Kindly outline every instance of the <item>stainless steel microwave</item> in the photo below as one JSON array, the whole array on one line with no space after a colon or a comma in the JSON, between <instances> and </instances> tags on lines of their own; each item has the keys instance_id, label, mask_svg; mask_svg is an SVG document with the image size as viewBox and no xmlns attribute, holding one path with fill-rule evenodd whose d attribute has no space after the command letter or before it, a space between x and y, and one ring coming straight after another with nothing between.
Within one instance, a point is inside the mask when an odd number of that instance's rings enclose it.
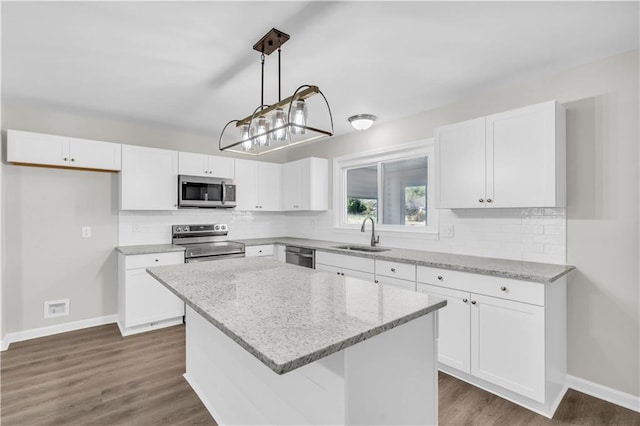
<instances>
[{"instance_id":1,"label":"stainless steel microwave","mask_svg":"<svg viewBox=\"0 0 640 426\"><path fill-rule=\"evenodd\" d=\"M179 175L178 178L178 208L232 208L236 206L236 185L232 179Z\"/></svg>"}]
</instances>

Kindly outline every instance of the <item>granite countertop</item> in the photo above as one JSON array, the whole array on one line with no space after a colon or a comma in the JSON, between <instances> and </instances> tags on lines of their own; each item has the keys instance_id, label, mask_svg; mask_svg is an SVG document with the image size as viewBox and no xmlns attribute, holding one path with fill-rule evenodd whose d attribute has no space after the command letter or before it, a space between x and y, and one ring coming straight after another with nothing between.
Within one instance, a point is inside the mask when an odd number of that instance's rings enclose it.
<instances>
[{"instance_id":1,"label":"granite countertop","mask_svg":"<svg viewBox=\"0 0 640 426\"><path fill-rule=\"evenodd\" d=\"M156 244L152 245L143 245L121 246L116 247L117 251L125 255L135 255L156 253L167 252L174 252L185 251L185 248L181 246L170 244Z\"/></svg>"},{"instance_id":2,"label":"granite countertop","mask_svg":"<svg viewBox=\"0 0 640 426\"><path fill-rule=\"evenodd\" d=\"M276 238L269 238L238 240L248 246L267 244L275 244L292 245L340 254L390 261L394 261L472 273L496 276L548 284L556 280L574 269L574 266L541 263L473 256L386 247L389 251L377 252L362 252L335 248L335 246L344 245L349 243L286 237L278 237Z\"/></svg>"},{"instance_id":3,"label":"granite countertop","mask_svg":"<svg viewBox=\"0 0 640 426\"><path fill-rule=\"evenodd\" d=\"M283 374L341 350L445 306L446 300L435 296L398 289L387 286L377 286L362 280L309 269L266 258L253 257L220 261L155 267L147 269L148 272L224 333L278 374Z\"/></svg>"}]
</instances>

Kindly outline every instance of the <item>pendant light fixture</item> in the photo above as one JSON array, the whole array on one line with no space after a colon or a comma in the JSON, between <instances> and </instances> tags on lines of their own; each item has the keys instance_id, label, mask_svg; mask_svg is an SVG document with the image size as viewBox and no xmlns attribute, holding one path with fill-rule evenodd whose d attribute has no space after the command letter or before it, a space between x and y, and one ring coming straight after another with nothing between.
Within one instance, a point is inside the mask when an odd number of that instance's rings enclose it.
<instances>
[{"instance_id":1,"label":"pendant light fixture","mask_svg":"<svg viewBox=\"0 0 640 426\"><path fill-rule=\"evenodd\" d=\"M253 110L252 114L242 119L229 121L222 130L219 141L219 150L228 151L252 155L258 155L315 140L324 137L333 135L333 121L330 107L326 98L317 86L311 85L303 85L297 88L292 95L285 99L281 99L281 46L291 37L283 32L273 28L254 45L253 49L261 53L261 101L259 106ZM264 104L264 67L265 55L269 55L277 50L278 54L278 102L271 105ZM234 126L237 130L233 131Z\"/></svg>"}]
</instances>

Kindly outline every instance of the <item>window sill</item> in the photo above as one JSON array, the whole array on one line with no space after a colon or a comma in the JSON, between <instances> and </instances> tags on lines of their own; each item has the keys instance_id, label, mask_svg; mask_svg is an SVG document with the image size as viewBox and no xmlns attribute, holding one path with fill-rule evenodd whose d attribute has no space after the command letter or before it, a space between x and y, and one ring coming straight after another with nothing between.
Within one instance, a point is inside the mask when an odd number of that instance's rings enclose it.
<instances>
[{"instance_id":1,"label":"window sill","mask_svg":"<svg viewBox=\"0 0 640 426\"><path fill-rule=\"evenodd\" d=\"M439 240L439 233L425 229L421 230L413 228L403 229L390 229L376 226L376 235L388 236L397 238ZM347 226L334 226L333 228L334 232L348 234L361 234L360 227L361 226L357 225L353 227ZM369 233L372 231L368 224L364 233Z\"/></svg>"}]
</instances>

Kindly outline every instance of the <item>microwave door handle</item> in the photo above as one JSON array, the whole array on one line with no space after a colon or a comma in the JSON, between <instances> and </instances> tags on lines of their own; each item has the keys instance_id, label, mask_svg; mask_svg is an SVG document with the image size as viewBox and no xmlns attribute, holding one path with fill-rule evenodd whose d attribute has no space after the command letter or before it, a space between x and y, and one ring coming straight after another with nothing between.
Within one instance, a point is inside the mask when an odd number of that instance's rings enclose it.
<instances>
[{"instance_id":1,"label":"microwave door handle","mask_svg":"<svg viewBox=\"0 0 640 426\"><path fill-rule=\"evenodd\" d=\"M222 197L221 204L225 205L226 195L226 185L224 180L221 181L222 189Z\"/></svg>"}]
</instances>

